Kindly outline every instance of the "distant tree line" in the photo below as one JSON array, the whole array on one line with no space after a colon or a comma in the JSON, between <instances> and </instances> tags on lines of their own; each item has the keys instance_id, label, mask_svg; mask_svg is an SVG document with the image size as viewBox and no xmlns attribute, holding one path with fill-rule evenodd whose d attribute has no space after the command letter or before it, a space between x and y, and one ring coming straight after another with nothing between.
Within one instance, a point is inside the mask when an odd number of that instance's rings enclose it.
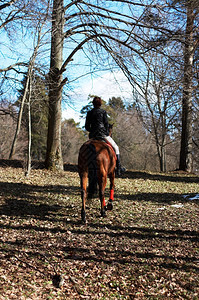
<instances>
[{"instance_id":1,"label":"distant tree line","mask_svg":"<svg viewBox=\"0 0 199 300\"><path fill-rule=\"evenodd\" d=\"M135 105L133 106L125 105L121 97L111 97L107 103L103 100L103 108L107 111L109 119L109 123L113 125L113 137L119 146L122 154L122 160L125 166L130 169L160 171L160 163L155 141L153 134L147 130ZM32 141L31 156L34 161L45 161L47 130L47 102L43 101L37 103L39 98L35 97L32 104ZM62 143L61 145L63 158L63 162L75 164L77 163L78 152L81 145L88 138L88 134L84 128L80 128L79 124L72 119L62 121ZM14 133L13 118L8 115L3 115L2 124L1 139L1 158L8 158L12 137ZM15 158L22 159L27 156L28 125L27 127L28 118L26 106L25 106L22 123L22 130L17 145ZM177 147L179 150L179 142L174 143L168 143L166 150L166 170L172 170L178 167L179 152L175 152ZM85 118L87 111L92 108L92 100L88 105L82 108L82 118ZM37 93L40 93L43 88L41 81L37 77ZM16 102L16 110L18 106L18 102ZM90 100L94 96L89 96ZM5 138L9 135L10 139ZM40 107L43 103L44 107Z\"/></svg>"}]
</instances>

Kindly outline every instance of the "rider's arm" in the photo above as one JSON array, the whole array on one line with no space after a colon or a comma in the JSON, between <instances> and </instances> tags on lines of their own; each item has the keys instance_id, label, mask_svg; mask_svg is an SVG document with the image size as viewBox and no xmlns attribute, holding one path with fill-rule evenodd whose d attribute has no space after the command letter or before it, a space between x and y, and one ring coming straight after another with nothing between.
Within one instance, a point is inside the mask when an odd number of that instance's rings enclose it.
<instances>
[{"instance_id":1,"label":"rider's arm","mask_svg":"<svg viewBox=\"0 0 199 300\"><path fill-rule=\"evenodd\" d=\"M90 120L90 112L88 112L86 117L85 128L86 130L90 132L91 123Z\"/></svg>"},{"instance_id":2,"label":"rider's arm","mask_svg":"<svg viewBox=\"0 0 199 300\"><path fill-rule=\"evenodd\" d=\"M109 126L108 119L106 111L105 110L103 117L104 126L107 132L107 135L109 135Z\"/></svg>"}]
</instances>

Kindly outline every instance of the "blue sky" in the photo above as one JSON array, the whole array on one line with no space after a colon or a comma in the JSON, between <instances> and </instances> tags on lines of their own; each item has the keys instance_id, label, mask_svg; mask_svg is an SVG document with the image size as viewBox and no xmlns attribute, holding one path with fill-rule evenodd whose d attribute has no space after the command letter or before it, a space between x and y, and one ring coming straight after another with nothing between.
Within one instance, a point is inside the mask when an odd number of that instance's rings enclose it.
<instances>
[{"instance_id":1,"label":"blue sky","mask_svg":"<svg viewBox=\"0 0 199 300\"><path fill-rule=\"evenodd\" d=\"M88 103L88 95L93 94L101 96L106 101L113 96L120 97L125 101L132 99L132 90L130 85L122 72L118 70L113 73L113 72L107 70L102 72L99 71L101 67L100 64L97 72L93 76L89 75L69 84L66 88L67 97L64 97L63 112L63 118L74 118L75 122L80 122L80 111L82 107ZM27 61L32 54L34 33L21 32L19 28L19 31L12 35L12 42L7 37L5 32L1 31L0 57L1 61L0 68L4 67L17 62L18 61ZM81 74L91 71L88 60L84 55L83 51L78 51L74 57L74 61L68 65L64 76L69 77L69 81ZM43 48L46 52L39 57L39 64L44 64L46 74L48 73L49 67L49 60L50 36L47 34L46 38L47 44L45 42ZM70 42L65 44L65 53L64 58L65 60L69 51L71 51L71 46ZM17 90L13 96L13 99L17 97ZM120 9L124 8L125 13L125 6L121 6ZM20 79L23 77L20 74ZM127 16L128 12L126 12Z\"/></svg>"},{"instance_id":2,"label":"blue sky","mask_svg":"<svg viewBox=\"0 0 199 300\"><path fill-rule=\"evenodd\" d=\"M107 101L113 96L122 98L124 102L132 100L132 88L128 81L122 72L118 70L114 72L105 72L107 73L102 72L98 77L93 78L89 77L85 80L80 81L77 87L72 91L70 95L71 103L64 108L62 114L63 119L73 118L76 122L80 122L80 111L83 106L87 105L89 101L88 94L101 96L103 100ZM81 124L85 121L81 121Z\"/></svg>"},{"instance_id":3,"label":"blue sky","mask_svg":"<svg viewBox=\"0 0 199 300\"><path fill-rule=\"evenodd\" d=\"M100 95L106 102L110 98L114 96L123 98L124 101L131 99L132 95L131 87L127 80L121 71L117 70L118 71L109 71L97 72L93 75L88 75L85 77L83 77L73 83L67 88L68 100L64 101L63 110L63 114L62 112L63 119L74 118L75 122L80 122L80 110L89 102L88 99L89 94ZM21 56L21 60L25 60L29 58L32 53L31 46L27 39L27 44L22 44L20 40L16 40L11 43L3 33L3 42L0 46L0 50L1 62L0 68L16 63ZM69 72L65 72L64 76L70 76L75 78L76 74L84 72L88 72L89 68L86 66L86 62L80 50L76 55L77 59L75 67L69 68ZM14 100L17 96L17 92L11 96ZM16 48L16 52L10 51L11 47ZM77 65L81 60L81 64ZM23 75L20 75L22 80ZM46 69L48 70L48 66Z\"/></svg>"}]
</instances>

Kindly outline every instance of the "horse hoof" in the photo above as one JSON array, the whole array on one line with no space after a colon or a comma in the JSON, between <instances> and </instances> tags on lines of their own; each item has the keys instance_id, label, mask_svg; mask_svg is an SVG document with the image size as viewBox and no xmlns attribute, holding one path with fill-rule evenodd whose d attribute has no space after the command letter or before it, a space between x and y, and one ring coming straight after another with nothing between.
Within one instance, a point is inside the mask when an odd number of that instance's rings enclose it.
<instances>
[{"instance_id":1,"label":"horse hoof","mask_svg":"<svg viewBox=\"0 0 199 300\"><path fill-rule=\"evenodd\" d=\"M107 206L107 210L111 211L113 209L113 205L112 202L109 202Z\"/></svg>"},{"instance_id":2,"label":"horse hoof","mask_svg":"<svg viewBox=\"0 0 199 300\"><path fill-rule=\"evenodd\" d=\"M101 211L101 217L106 217L106 213L105 210L103 211Z\"/></svg>"},{"instance_id":3,"label":"horse hoof","mask_svg":"<svg viewBox=\"0 0 199 300\"><path fill-rule=\"evenodd\" d=\"M86 215L85 210L82 210L81 213L81 217L82 223L84 223L85 225L86 221Z\"/></svg>"}]
</instances>

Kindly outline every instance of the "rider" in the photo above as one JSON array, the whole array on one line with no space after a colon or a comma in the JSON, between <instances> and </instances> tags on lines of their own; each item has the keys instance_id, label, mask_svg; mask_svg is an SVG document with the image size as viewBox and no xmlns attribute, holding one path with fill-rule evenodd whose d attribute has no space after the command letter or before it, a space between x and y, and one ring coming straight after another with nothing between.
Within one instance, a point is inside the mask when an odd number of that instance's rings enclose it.
<instances>
[{"instance_id":1,"label":"rider","mask_svg":"<svg viewBox=\"0 0 199 300\"><path fill-rule=\"evenodd\" d=\"M89 130L89 138L104 139L104 140L109 142L112 146L115 151L117 159L116 163L117 171L117 175L120 175L125 172L125 168L121 166L120 159L120 155L119 148L115 142L109 134L109 127L107 114L105 110L101 109L102 102L101 98L96 96L93 100L93 104L94 108L88 112L86 117L85 128L88 132Z\"/></svg>"}]
</instances>

